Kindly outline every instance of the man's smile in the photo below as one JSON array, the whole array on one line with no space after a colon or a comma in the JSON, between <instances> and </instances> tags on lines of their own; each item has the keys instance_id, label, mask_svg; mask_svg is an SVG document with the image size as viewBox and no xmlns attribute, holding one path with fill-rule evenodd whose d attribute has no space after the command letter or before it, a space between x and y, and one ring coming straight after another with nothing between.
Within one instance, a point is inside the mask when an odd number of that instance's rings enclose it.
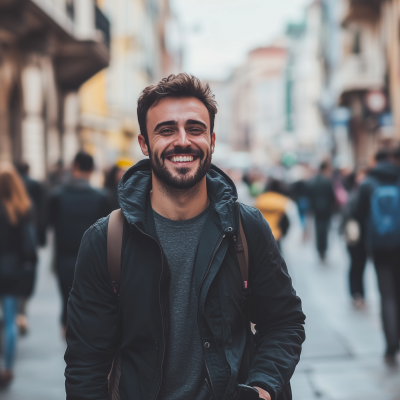
<instances>
[{"instance_id":1,"label":"man's smile","mask_svg":"<svg viewBox=\"0 0 400 400\"><path fill-rule=\"evenodd\" d=\"M189 154L185 155L172 155L167 157L166 159L176 165L183 165L187 166L194 162L194 161L198 159L198 156L192 154Z\"/></svg>"}]
</instances>

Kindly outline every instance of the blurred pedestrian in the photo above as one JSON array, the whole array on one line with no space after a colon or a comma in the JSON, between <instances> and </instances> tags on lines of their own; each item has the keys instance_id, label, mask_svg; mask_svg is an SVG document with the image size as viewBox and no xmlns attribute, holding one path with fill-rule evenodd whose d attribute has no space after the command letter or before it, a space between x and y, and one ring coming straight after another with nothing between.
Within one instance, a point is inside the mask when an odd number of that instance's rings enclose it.
<instances>
[{"instance_id":1,"label":"blurred pedestrian","mask_svg":"<svg viewBox=\"0 0 400 400\"><path fill-rule=\"evenodd\" d=\"M260 210L265 219L268 221L274 237L280 249L280 241L286 234L289 228L290 224L287 214L287 208L290 201L286 194L287 192L282 181L272 178L268 182L264 193L258 196L255 201L255 207Z\"/></svg>"},{"instance_id":2,"label":"blurred pedestrian","mask_svg":"<svg viewBox=\"0 0 400 400\"><path fill-rule=\"evenodd\" d=\"M380 151L375 158L376 166L369 171L367 177L360 187L360 191L357 206L357 215L359 220L364 221L367 226L367 243L372 255L377 275L379 289L381 297L381 313L386 343L385 360L390 365L396 363L396 354L399 350L400 328L400 148L393 153L392 160L389 153L385 151Z\"/></svg>"},{"instance_id":3,"label":"blurred pedestrian","mask_svg":"<svg viewBox=\"0 0 400 400\"><path fill-rule=\"evenodd\" d=\"M53 190L50 196L48 210L48 223L54 227L55 233L55 257L56 271L62 298L62 312L61 319L64 335L67 321L67 303L71 287L73 282L75 265L80 243L83 235L86 230L99 219L108 215L110 211L110 204L106 194L94 188L89 184L89 180L94 168L94 162L92 156L84 152L79 152L74 159L70 181Z\"/></svg>"},{"instance_id":4,"label":"blurred pedestrian","mask_svg":"<svg viewBox=\"0 0 400 400\"><path fill-rule=\"evenodd\" d=\"M64 164L62 160L60 159L52 166L48 176L48 180L50 188L53 188L65 183L70 179L70 175L69 171L64 168Z\"/></svg>"},{"instance_id":5,"label":"blurred pedestrian","mask_svg":"<svg viewBox=\"0 0 400 400\"><path fill-rule=\"evenodd\" d=\"M250 194L252 197L256 197L264 191L265 185L266 180L264 175L258 168L254 167L249 170L245 174L243 179L246 184L247 184L249 188Z\"/></svg>"},{"instance_id":6,"label":"blurred pedestrian","mask_svg":"<svg viewBox=\"0 0 400 400\"><path fill-rule=\"evenodd\" d=\"M345 184L344 183L349 173L346 169L336 169L333 174L332 180L333 184L334 191L335 197L335 203L336 209L340 212L343 207L347 204L348 200L348 192L345 188Z\"/></svg>"},{"instance_id":7,"label":"blurred pedestrian","mask_svg":"<svg viewBox=\"0 0 400 400\"><path fill-rule=\"evenodd\" d=\"M318 174L308 182L308 192L312 211L313 211L315 222L316 245L319 256L322 262L325 262L326 254L328 247L328 236L332 215L336 201L334 189L331 177L331 167L329 161L323 161L320 165Z\"/></svg>"},{"instance_id":8,"label":"blurred pedestrian","mask_svg":"<svg viewBox=\"0 0 400 400\"><path fill-rule=\"evenodd\" d=\"M107 194L108 194L112 210L120 208L118 200L118 185L123 175L129 167L133 165L132 161L128 159L119 159L114 166L113 166L106 172L105 177L104 187Z\"/></svg>"},{"instance_id":9,"label":"blurred pedestrian","mask_svg":"<svg viewBox=\"0 0 400 400\"><path fill-rule=\"evenodd\" d=\"M0 295L3 311L4 345L2 354L4 358L3 368L0 372L0 385L7 385L12 381L16 348L17 332L16 320L19 298L23 293L20 285L26 268L36 262L36 253L35 238L29 234L34 234L34 230L29 228L31 203L22 181L11 164L0 164Z\"/></svg>"},{"instance_id":10,"label":"blurred pedestrian","mask_svg":"<svg viewBox=\"0 0 400 400\"><path fill-rule=\"evenodd\" d=\"M380 164L384 164L390 162L391 158L391 151L390 151L387 149L381 149L377 151L374 157L374 167L378 166Z\"/></svg>"},{"instance_id":11,"label":"blurred pedestrian","mask_svg":"<svg viewBox=\"0 0 400 400\"><path fill-rule=\"evenodd\" d=\"M37 231L37 236L40 244L44 244L45 241L44 236L44 222L45 190L43 185L29 176L29 165L25 161L21 160L15 164L17 170L24 183L25 187L30 198L33 206L32 210L33 214L33 221L36 227Z\"/></svg>"},{"instance_id":12,"label":"blurred pedestrian","mask_svg":"<svg viewBox=\"0 0 400 400\"><path fill-rule=\"evenodd\" d=\"M124 172L123 170L116 165L113 165L105 174L104 189L109 197L111 209L114 210L119 208L118 197L118 184Z\"/></svg>"},{"instance_id":13,"label":"blurred pedestrian","mask_svg":"<svg viewBox=\"0 0 400 400\"><path fill-rule=\"evenodd\" d=\"M38 244L43 245L45 244L45 220L44 211L45 191L43 185L29 176L29 165L23 160L21 160L15 164L17 170L24 183L27 192L30 198L32 206L32 215L33 221L36 231L36 236L38 240ZM26 276L27 281L25 283L27 297L21 298L17 318L17 323L20 334L25 335L28 331L28 321L26 313L27 302L29 297L32 295L34 288L34 284L36 276L36 265L32 270L32 277Z\"/></svg>"},{"instance_id":14,"label":"blurred pedestrian","mask_svg":"<svg viewBox=\"0 0 400 400\"><path fill-rule=\"evenodd\" d=\"M296 204L303 233L303 240L307 239L306 238L307 227L306 220L307 215L310 209L310 202L308 194L308 186L306 180L301 179L296 181L291 185L290 192L292 198Z\"/></svg>"},{"instance_id":15,"label":"blurred pedestrian","mask_svg":"<svg viewBox=\"0 0 400 400\"><path fill-rule=\"evenodd\" d=\"M228 174L234 183L235 184L238 195L238 200L242 203L246 205L253 206L254 204L254 198L250 195L250 191L248 186L245 182L243 173L240 169L234 168L229 171L228 170Z\"/></svg>"},{"instance_id":16,"label":"blurred pedestrian","mask_svg":"<svg viewBox=\"0 0 400 400\"><path fill-rule=\"evenodd\" d=\"M349 193L347 203L342 210L342 228L347 246L347 249L350 257L349 280L349 287L354 307L358 309L365 309L365 293L363 280L363 276L367 260L367 250L365 241L366 235L366 225L365 221L358 219L357 210L359 191L359 187L365 176L365 171L361 169L346 176L346 181L345 186Z\"/></svg>"}]
</instances>

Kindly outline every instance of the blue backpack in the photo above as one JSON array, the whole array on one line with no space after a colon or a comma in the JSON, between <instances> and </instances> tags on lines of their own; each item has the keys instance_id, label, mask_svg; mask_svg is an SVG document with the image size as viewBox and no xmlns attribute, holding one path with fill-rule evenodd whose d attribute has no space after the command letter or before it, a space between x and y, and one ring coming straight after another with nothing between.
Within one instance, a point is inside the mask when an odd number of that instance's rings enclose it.
<instances>
[{"instance_id":1,"label":"blue backpack","mask_svg":"<svg viewBox=\"0 0 400 400\"><path fill-rule=\"evenodd\" d=\"M376 186L371 195L370 208L370 242L372 249L389 249L400 245L400 181L395 184L389 185L380 185Z\"/></svg>"}]
</instances>

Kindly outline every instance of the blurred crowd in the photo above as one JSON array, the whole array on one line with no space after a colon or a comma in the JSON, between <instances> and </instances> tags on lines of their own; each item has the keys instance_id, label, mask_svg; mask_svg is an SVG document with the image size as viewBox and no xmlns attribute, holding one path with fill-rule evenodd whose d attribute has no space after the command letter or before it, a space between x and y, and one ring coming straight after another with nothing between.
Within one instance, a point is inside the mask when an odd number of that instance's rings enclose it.
<instances>
[{"instance_id":1,"label":"blurred crowd","mask_svg":"<svg viewBox=\"0 0 400 400\"><path fill-rule=\"evenodd\" d=\"M226 170L236 184L240 201L258 208L269 223L278 245L290 229L289 207L295 204L303 233L303 241L310 237L310 221L314 222L315 247L322 266L327 266L327 255L330 232L337 225L340 234L345 242L349 257L348 280L349 293L354 307L361 310L366 307L363 277L368 257L373 261L381 297L381 315L386 347L384 359L388 365L396 365L396 355L399 350L400 327L400 147L390 149L380 149L370 164L351 170L334 168L329 160L324 160L316 170L309 165L298 165L290 170L277 166L269 170L252 169L244 173L234 170ZM339 222L332 225L332 220Z\"/></svg>"},{"instance_id":2,"label":"blurred crowd","mask_svg":"<svg viewBox=\"0 0 400 400\"><path fill-rule=\"evenodd\" d=\"M324 160L316 169L309 165L298 164L293 167L275 166L267 170L256 168L245 170L230 168L224 169L236 184L239 201L257 208L269 223L273 234L279 246L293 223L289 207L295 208L302 231L302 241L310 238L310 221L314 221L315 248L322 267L327 267L327 253L329 245L329 233L332 229L332 219L338 220L339 232L345 241L349 257L348 282L349 294L355 309L366 308L363 274L369 256L374 263L381 297L382 321L386 343L385 362L394 366L399 348L400 328L400 185L400 147L391 150L383 149L377 152L371 165L358 168L353 171L334 169L329 159ZM8 385L13 379L13 368L18 334L25 335L29 330L29 326L26 305L34 290L38 258L37 247L46 245L49 227L54 233L54 249L53 266L62 300L62 307L60 320L62 332L65 336L67 316L67 301L74 277L75 264L81 240L85 231L99 219L105 217L113 210L119 208L117 191L119 182L125 172L133 163L129 160L122 159L104 173L103 185L101 189L90 184L95 167L92 155L81 151L76 155L71 168L66 168L60 163L55 165L45 186L29 177L29 165L23 161L15 165L4 163L0 165L0 293L3 326L2 367L0 374L0 386Z\"/></svg>"},{"instance_id":3,"label":"blurred crowd","mask_svg":"<svg viewBox=\"0 0 400 400\"><path fill-rule=\"evenodd\" d=\"M104 187L100 189L93 187L90 182L95 168L93 157L89 154L82 151L75 156L72 168L66 169L61 162L56 164L49 176L48 187L29 177L29 165L22 161L15 165L3 162L0 166L0 296L2 307L3 338L2 355L2 368L0 372L0 386L7 386L12 382L18 332L22 335L27 334L29 329L26 305L34 291L38 258L37 253L38 246L46 246L49 228L53 230L55 241L53 263L62 300L61 323L62 332L64 336L67 322L67 303L74 276L75 264L81 240L85 231L99 219L105 217L113 210L119 208L117 193L118 184L125 170L133 164L129 160L121 159L104 174Z\"/></svg>"}]
</instances>

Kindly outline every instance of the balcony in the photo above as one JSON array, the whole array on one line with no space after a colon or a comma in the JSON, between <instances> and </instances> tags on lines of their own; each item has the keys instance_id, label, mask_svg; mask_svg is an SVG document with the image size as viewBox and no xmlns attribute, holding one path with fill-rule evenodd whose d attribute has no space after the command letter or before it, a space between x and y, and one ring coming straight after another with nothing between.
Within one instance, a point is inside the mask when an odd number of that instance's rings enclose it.
<instances>
[{"instance_id":1,"label":"balcony","mask_svg":"<svg viewBox=\"0 0 400 400\"><path fill-rule=\"evenodd\" d=\"M370 55L369 56L352 54L348 56L344 59L341 67L339 73L340 90L341 94L355 91L366 90L377 88L381 88L384 86L385 66L384 59L381 57L374 57Z\"/></svg>"},{"instance_id":2,"label":"balcony","mask_svg":"<svg viewBox=\"0 0 400 400\"><path fill-rule=\"evenodd\" d=\"M75 90L84 82L99 71L108 66L110 55L110 24L93 0L77 0L73 3L78 6L74 11L67 7L63 8L56 5L60 2L49 0L0 0L0 40L12 43L18 43L21 51L25 53L34 52L50 55L53 59L57 81L61 87L67 90ZM87 7L85 15L80 15L80 9L85 3ZM79 31L79 25L85 27L85 32Z\"/></svg>"},{"instance_id":3,"label":"balcony","mask_svg":"<svg viewBox=\"0 0 400 400\"><path fill-rule=\"evenodd\" d=\"M55 59L56 75L61 85L73 89L78 88L81 84L101 70L109 65L110 53L110 24L108 20L98 7L94 5L94 31L91 37L79 40L72 38L61 45Z\"/></svg>"}]
</instances>

